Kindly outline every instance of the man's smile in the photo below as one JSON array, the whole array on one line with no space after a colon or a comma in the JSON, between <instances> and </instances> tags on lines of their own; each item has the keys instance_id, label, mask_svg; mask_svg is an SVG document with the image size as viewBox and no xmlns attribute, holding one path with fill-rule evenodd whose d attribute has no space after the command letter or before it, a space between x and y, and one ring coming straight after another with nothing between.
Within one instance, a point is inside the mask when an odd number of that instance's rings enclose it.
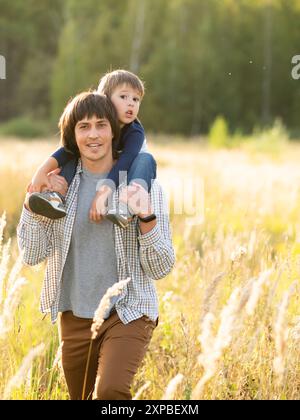
<instances>
[{"instance_id":1,"label":"man's smile","mask_svg":"<svg viewBox=\"0 0 300 420\"><path fill-rule=\"evenodd\" d=\"M86 145L88 148L95 148L93 149L99 148L103 145L99 143L90 143Z\"/></svg>"}]
</instances>

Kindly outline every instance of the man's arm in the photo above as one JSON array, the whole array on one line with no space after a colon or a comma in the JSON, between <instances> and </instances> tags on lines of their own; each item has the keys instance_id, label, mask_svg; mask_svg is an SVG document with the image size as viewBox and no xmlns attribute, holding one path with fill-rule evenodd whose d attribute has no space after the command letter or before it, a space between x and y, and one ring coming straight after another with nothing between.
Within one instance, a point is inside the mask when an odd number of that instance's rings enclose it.
<instances>
[{"instance_id":1,"label":"man's arm","mask_svg":"<svg viewBox=\"0 0 300 420\"><path fill-rule=\"evenodd\" d=\"M36 215L24 207L23 209L17 229L17 237L19 249L23 252L23 262L28 265L32 266L38 264L43 261L49 256L51 247L51 237L53 220L47 219L41 216Z\"/></svg>"},{"instance_id":2,"label":"man's arm","mask_svg":"<svg viewBox=\"0 0 300 420\"><path fill-rule=\"evenodd\" d=\"M151 203L153 212L156 216L156 221L150 222L148 228L145 223L140 222L140 234L138 238L140 245L140 262L145 272L153 279L157 280L166 276L173 268L175 261L175 255L172 243L168 211L164 194L160 186L154 182L151 191ZM153 229L149 230L150 226Z\"/></svg>"},{"instance_id":3,"label":"man's arm","mask_svg":"<svg viewBox=\"0 0 300 420\"><path fill-rule=\"evenodd\" d=\"M75 158L75 156L69 152L65 151L65 149L61 147L54 152L50 157L48 157L36 171L28 187L28 192L32 193L33 192L40 192L44 186L51 190L49 180L47 176L48 174L58 168L58 167L66 165L69 161Z\"/></svg>"},{"instance_id":4,"label":"man's arm","mask_svg":"<svg viewBox=\"0 0 300 420\"><path fill-rule=\"evenodd\" d=\"M35 265L45 260L50 254L52 246L53 225L54 220L49 219L33 213L24 205L19 224L17 228L17 236L19 249L23 252L23 262L28 265ZM67 193L67 181L62 177L54 173L49 175L49 181L54 189L64 195Z\"/></svg>"}]
</instances>

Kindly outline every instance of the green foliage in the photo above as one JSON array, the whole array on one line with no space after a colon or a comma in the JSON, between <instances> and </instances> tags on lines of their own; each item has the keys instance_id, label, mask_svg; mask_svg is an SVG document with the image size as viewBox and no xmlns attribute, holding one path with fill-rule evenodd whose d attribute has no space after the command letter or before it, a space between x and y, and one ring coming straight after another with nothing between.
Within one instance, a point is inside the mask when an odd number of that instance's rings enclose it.
<instances>
[{"instance_id":1,"label":"green foliage","mask_svg":"<svg viewBox=\"0 0 300 420\"><path fill-rule=\"evenodd\" d=\"M211 127L209 131L208 140L209 138L209 144L214 147L225 147L229 146L230 143L229 138L228 126L226 121L224 117L220 116L218 116L215 120Z\"/></svg>"},{"instance_id":2,"label":"green foliage","mask_svg":"<svg viewBox=\"0 0 300 420\"><path fill-rule=\"evenodd\" d=\"M32 113L39 118L50 118L56 122L68 99L83 89L96 88L100 77L109 70L121 67L134 71L146 82L146 96L141 109L140 117L148 131L190 135L207 133L215 115L223 115L233 131L238 128L249 134L255 126L268 127L276 117L280 117L286 126L296 132L299 128L300 101L297 83L291 76L291 59L298 51L300 7L298 1L282 0L259 1L233 0L127 0L113 2L109 0L88 0L84 2L77 0L14 1L0 0L0 54L6 57L8 79L0 82L0 122L24 114Z\"/></svg>"},{"instance_id":3,"label":"green foliage","mask_svg":"<svg viewBox=\"0 0 300 420\"><path fill-rule=\"evenodd\" d=\"M0 82L0 121L2 121L33 112L39 117L48 118L50 103L50 83L52 72L53 60L56 54L58 40L63 24L63 2L56 0L45 0L41 2L37 0L29 0L25 3L21 0L10 1L6 0L0 0L0 54L5 56L7 65L7 79Z\"/></svg>"},{"instance_id":4,"label":"green foliage","mask_svg":"<svg viewBox=\"0 0 300 420\"><path fill-rule=\"evenodd\" d=\"M255 137L258 144L269 146L275 146L286 145L289 139L289 135L287 130L280 119L276 119L272 127L263 130L259 132L254 132L254 137Z\"/></svg>"},{"instance_id":5,"label":"green foliage","mask_svg":"<svg viewBox=\"0 0 300 420\"><path fill-rule=\"evenodd\" d=\"M24 116L25 117L18 117L10 120L0 125L0 134L7 136L11 136L25 138L36 138L46 135L47 125L41 121L37 121L33 118Z\"/></svg>"},{"instance_id":6,"label":"green foliage","mask_svg":"<svg viewBox=\"0 0 300 420\"><path fill-rule=\"evenodd\" d=\"M280 119L276 119L271 127L263 129L255 129L253 135L244 139L243 147L251 152L266 153L275 157L279 156L287 146L289 139L289 134L286 127L285 127Z\"/></svg>"},{"instance_id":7,"label":"green foliage","mask_svg":"<svg viewBox=\"0 0 300 420\"><path fill-rule=\"evenodd\" d=\"M96 88L101 75L112 68L121 67L126 67L128 63L128 48L126 42L126 33L122 34L122 30L128 23L124 16L127 6L127 2L114 2L91 0L83 3L76 0L68 0L65 4L67 20L62 30L58 47L58 53L55 60L51 84L51 92L52 104L51 115L53 120L57 120L69 98L78 92L92 87Z\"/></svg>"}]
</instances>

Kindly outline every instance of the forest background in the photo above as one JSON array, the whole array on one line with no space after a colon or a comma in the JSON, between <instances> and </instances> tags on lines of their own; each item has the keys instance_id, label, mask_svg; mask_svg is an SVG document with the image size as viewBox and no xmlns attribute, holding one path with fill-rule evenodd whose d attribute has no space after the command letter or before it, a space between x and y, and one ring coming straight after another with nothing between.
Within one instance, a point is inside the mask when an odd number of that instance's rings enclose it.
<instances>
[{"instance_id":1,"label":"forest background","mask_svg":"<svg viewBox=\"0 0 300 420\"><path fill-rule=\"evenodd\" d=\"M41 2L36 0L0 0L0 54L6 59L6 81L0 80L0 119L4 133L12 131L29 137L49 132L49 127L55 131L58 118L68 98L83 89L96 88L100 77L110 69L125 68L136 73L145 81L147 90L140 116L148 132L191 135L205 134L218 116L223 115L232 133L251 133L254 129L272 125L275 119L280 119L294 138L299 136L300 84L292 75L294 56L300 54L300 0L148 0L88 0L84 2L77 0L45 0ZM9 125L2 125L9 120Z\"/></svg>"}]
</instances>

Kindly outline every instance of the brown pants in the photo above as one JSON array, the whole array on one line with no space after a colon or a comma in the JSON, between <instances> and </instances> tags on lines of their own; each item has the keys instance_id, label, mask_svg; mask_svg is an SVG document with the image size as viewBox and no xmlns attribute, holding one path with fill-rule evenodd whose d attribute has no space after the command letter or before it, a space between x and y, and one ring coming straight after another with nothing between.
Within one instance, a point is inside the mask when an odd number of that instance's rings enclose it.
<instances>
[{"instance_id":1,"label":"brown pants","mask_svg":"<svg viewBox=\"0 0 300 420\"><path fill-rule=\"evenodd\" d=\"M157 324L145 316L124 325L119 318L117 312L113 312L109 318L100 327L97 338L93 340L90 359L87 374L86 388L84 399L115 400L128 400L132 398L130 388L134 377L144 357L151 339L153 331ZM59 331L60 341L63 341L62 352L62 364L71 400L82 399L82 394L91 336L92 319L75 317L71 311L60 313L59 320Z\"/></svg>"}]
</instances>

